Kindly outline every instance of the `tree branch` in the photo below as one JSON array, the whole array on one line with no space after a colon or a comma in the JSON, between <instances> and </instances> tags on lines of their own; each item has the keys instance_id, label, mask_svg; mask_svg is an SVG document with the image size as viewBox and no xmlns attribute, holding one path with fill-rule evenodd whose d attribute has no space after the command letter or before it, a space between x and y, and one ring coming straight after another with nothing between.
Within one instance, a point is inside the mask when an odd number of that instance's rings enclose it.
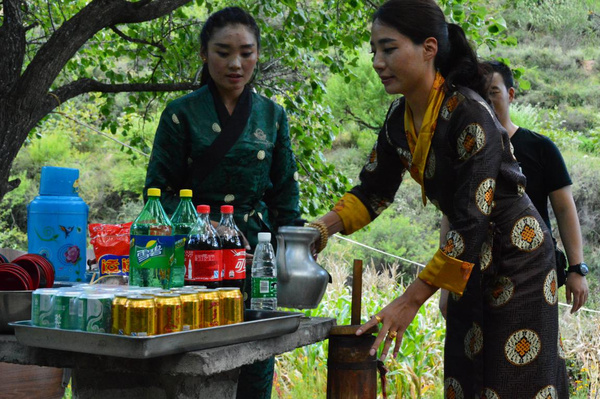
<instances>
[{"instance_id":1,"label":"tree branch","mask_svg":"<svg viewBox=\"0 0 600 399\"><path fill-rule=\"evenodd\" d=\"M201 85L187 82L173 83L134 83L112 84L104 83L88 78L83 78L59 88L50 94L53 102L57 105L65 102L70 99L82 94L91 92L108 93L133 92L162 92L181 91L194 90L198 89Z\"/></svg>"},{"instance_id":2,"label":"tree branch","mask_svg":"<svg viewBox=\"0 0 600 399\"><path fill-rule=\"evenodd\" d=\"M39 50L27 68L22 77L19 89L25 98L40 98L45 95L64 66L87 41L103 28L121 23L130 23L141 22L158 18L191 1L192 0L164 0L129 2L121 0L93 0L74 16L59 27ZM4 0L10 2L15 0Z\"/></svg>"},{"instance_id":3,"label":"tree branch","mask_svg":"<svg viewBox=\"0 0 600 399\"><path fill-rule=\"evenodd\" d=\"M62 112L56 112L52 112L62 116L96 133L125 147L146 157L149 157L150 155L119 140L85 123L74 117Z\"/></svg>"},{"instance_id":4,"label":"tree branch","mask_svg":"<svg viewBox=\"0 0 600 399\"><path fill-rule=\"evenodd\" d=\"M369 129L372 130L378 131L382 128L379 126L372 125L366 122L362 119L354 114L350 108L351 107L346 107L345 112L351 116L353 118L349 118L355 122L359 125Z\"/></svg>"},{"instance_id":5,"label":"tree branch","mask_svg":"<svg viewBox=\"0 0 600 399\"><path fill-rule=\"evenodd\" d=\"M162 52L166 52L166 48L162 43L158 42L149 42L145 40L133 38L125 34L115 26L114 25L109 28L114 32L120 37L127 41L140 44L149 45L156 47Z\"/></svg>"}]
</instances>

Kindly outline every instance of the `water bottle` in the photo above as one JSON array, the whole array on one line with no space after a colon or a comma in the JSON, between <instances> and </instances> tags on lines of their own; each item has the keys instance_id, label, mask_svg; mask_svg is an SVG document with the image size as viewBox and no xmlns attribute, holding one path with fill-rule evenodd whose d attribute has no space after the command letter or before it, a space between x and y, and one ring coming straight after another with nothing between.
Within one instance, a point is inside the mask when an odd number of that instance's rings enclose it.
<instances>
[{"instance_id":1,"label":"water bottle","mask_svg":"<svg viewBox=\"0 0 600 399\"><path fill-rule=\"evenodd\" d=\"M130 246L130 258L129 285L144 287L161 287L169 290L171 282L171 270L175 261L173 227L160 202L161 189L156 188L148 188L148 200L140 214L131 225L130 232L131 239Z\"/></svg>"},{"instance_id":2,"label":"water bottle","mask_svg":"<svg viewBox=\"0 0 600 399\"><path fill-rule=\"evenodd\" d=\"M251 309L258 310L276 310L277 306L277 272L275 252L271 244L271 233L266 232L258 233L258 244L254 253L254 258L251 272L252 276L251 285Z\"/></svg>"},{"instance_id":3,"label":"water bottle","mask_svg":"<svg viewBox=\"0 0 600 399\"><path fill-rule=\"evenodd\" d=\"M199 216L197 222L190 233L185 246L185 274L184 279L186 284L191 285L202 285L208 288L217 288L221 287L222 275L222 248L219 236L216 230L212 225L209 217L210 211L210 206L206 205L198 205L197 210Z\"/></svg>"},{"instance_id":4,"label":"water bottle","mask_svg":"<svg viewBox=\"0 0 600 399\"><path fill-rule=\"evenodd\" d=\"M46 257L53 265L55 272L55 280L60 281L80 282L90 280L86 274L86 239L88 216L88 206L78 194L79 182L79 169L44 166L41 170L39 194L27 207L27 226L28 252Z\"/></svg>"},{"instance_id":5,"label":"water bottle","mask_svg":"<svg viewBox=\"0 0 600 399\"><path fill-rule=\"evenodd\" d=\"M221 218L217 230L221 240L223 252L223 270L224 272L222 286L239 288L243 295L244 289L246 274L246 252L243 240L243 236L236 224L233 217L233 206L224 204L221 208Z\"/></svg>"},{"instance_id":6,"label":"water bottle","mask_svg":"<svg viewBox=\"0 0 600 399\"><path fill-rule=\"evenodd\" d=\"M198 215L196 210L192 202L192 190L186 189L180 190L180 201L176 209L171 218L173 226L173 232L175 240L175 264L172 269L171 284L172 287L181 287L184 285L185 263L185 245L189 235L197 221Z\"/></svg>"}]
</instances>

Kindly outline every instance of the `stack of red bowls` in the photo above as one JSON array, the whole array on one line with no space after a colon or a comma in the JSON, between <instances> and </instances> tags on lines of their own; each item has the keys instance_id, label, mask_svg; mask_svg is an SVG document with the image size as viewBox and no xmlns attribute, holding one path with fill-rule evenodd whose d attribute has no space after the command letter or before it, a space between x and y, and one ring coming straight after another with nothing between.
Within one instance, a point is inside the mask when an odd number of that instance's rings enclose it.
<instances>
[{"instance_id":1,"label":"stack of red bowls","mask_svg":"<svg viewBox=\"0 0 600 399\"><path fill-rule=\"evenodd\" d=\"M9 262L5 257L0 255L0 290L34 290L38 288L51 288L54 283L55 272L51 262L43 256L35 254L25 254Z\"/></svg>"}]
</instances>

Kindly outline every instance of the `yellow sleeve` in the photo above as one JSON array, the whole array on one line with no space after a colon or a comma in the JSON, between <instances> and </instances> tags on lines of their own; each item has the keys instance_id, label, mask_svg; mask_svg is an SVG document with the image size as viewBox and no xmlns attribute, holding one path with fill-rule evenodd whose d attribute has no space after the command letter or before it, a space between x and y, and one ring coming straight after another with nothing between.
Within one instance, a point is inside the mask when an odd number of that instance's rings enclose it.
<instances>
[{"instance_id":1,"label":"yellow sleeve","mask_svg":"<svg viewBox=\"0 0 600 399\"><path fill-rule=\"evenodd\" d=\"M473 267L474 263L465 262L447 255L439 248L437 252L418 277L427 283L431 285L451 291L462 296Z\"/></svg>"},{"instance_id":2,"label":"yellow sleeve","mask_svg":"<svg viewBox=\"0 0 600 399\"><path fill-rule=\"evenodd\" d=\"M344 227L342 234L348 235L360 229L368 224L372 221L369 212L363 203L354 195L350 193L346 193L338 202L333 209L341 219Z\"/></svg>"}]
</instances>

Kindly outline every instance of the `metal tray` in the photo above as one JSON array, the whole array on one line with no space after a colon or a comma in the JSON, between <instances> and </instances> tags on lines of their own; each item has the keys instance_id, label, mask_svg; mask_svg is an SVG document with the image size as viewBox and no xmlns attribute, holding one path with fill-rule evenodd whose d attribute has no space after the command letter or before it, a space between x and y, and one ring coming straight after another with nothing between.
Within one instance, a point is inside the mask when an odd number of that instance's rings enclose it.
<instances>
[{"instance_id":1,"label":"metal tray","mask_svg":"<svg viewBox=\"0 0 600 399\"><path fill-rule=\"evenodd\" d=\"M245 315L246 322L235 324L146 337L137 337L100 333L56 329L33 326L30 320L8 323L15 328L16 339L22 344L30 346L100 355L112 356L139 359L149 358L257 340L283 335L297 330L303 313L246 310Z\"/></svg>"},{"instance_id":2,"label":"metal tray","mask_svg":"<svg viewBox=\"0 0 600 399\"><path fill-rule=\"evenodd\" d=\"M10 323L25 319L31 317L31 312L32 290L21 290L17 291L0 291L0 334L12 334L14 330ZM73 286L75 283L67 282L55 282L54 288Z\"/></svg>"}]
</instances>

